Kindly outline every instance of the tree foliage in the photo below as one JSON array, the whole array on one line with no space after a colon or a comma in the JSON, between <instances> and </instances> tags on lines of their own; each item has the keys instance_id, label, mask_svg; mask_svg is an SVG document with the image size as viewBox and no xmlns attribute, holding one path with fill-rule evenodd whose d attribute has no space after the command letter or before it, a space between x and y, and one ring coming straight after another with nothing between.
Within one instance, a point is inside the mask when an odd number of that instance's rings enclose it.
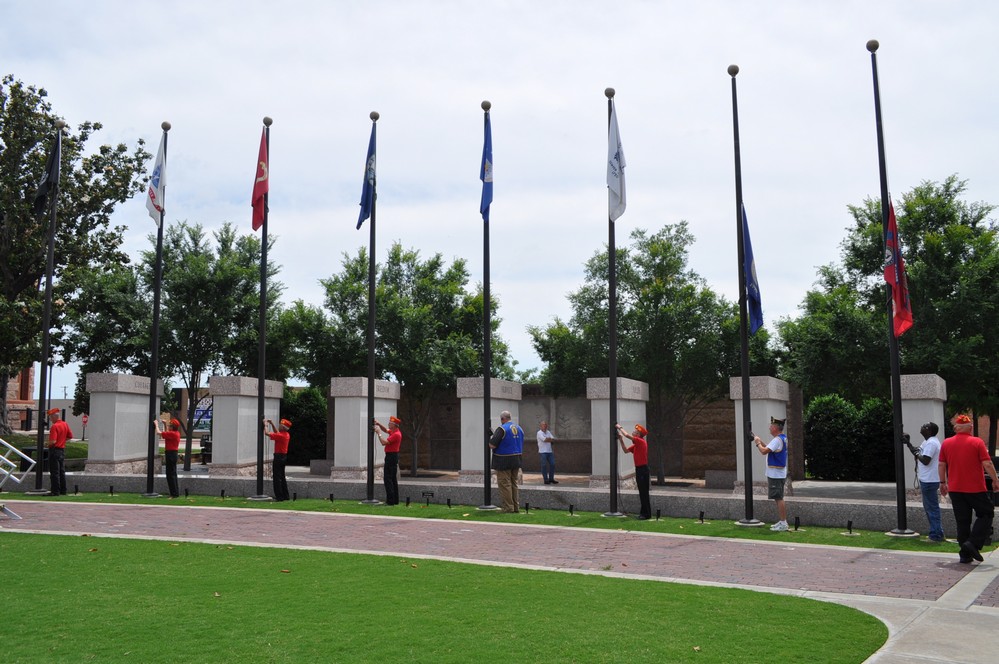
<instances>
[{"instance_id":1,"label":"tree foliage","mask_svg":"<svg viewBox=\"0 0 999 664\"><path fill-rule=\"evenodd\" d=\"M10 377L39 359L48 231L48 221L32 213L32 204L54 136L54 123L59 118L54 112L44 89L25 84L8 74L0 80L0 384L6 385ZM64 129L58 203L53 298L53 348L58 352L64 305L72 305L96 268L129 261L120 251L123 228L111 226L110 217L116 206L142 190L144 163L149 157L140 138L135 147L102 145L91 151L87 143L103 126L98 122L84 121L74 129ZM0 391L0 431L9 431L6 416L6 389Z\"/></svg>"},{"instance_id":2,"label":"tree foliage","mask_svg":"<svg viewBox=\"0 0 999 664\"><path fill-rule=\"evenodd\" d=\"M418 251L405 249L396 242L390 247L385 263L376 267L376 324L375 355L376 377L396 379L406 391L410 412L401 414L405 436L415 447L434 401L454 389L456 376L473 376L482 374L482 330L483 296L481 290L468 292L469 276L464 259L455 259L449 266L439 253L424 259ZM308 357L310 340L319 340L327 354L300 368L300 376L325 389L333 376L367 375L368 255L363 247L354 256L344 255L341 272L321 281L326 290L325 313L296 302L295 310L305 316L294 322L289 318L291 345L298 357ZM501 319L493 315L491 345L493 377L514 378L506 343L496 334ZM498 302L491 301L492 312L498 310Z\"/></svg>"}]
</instances>

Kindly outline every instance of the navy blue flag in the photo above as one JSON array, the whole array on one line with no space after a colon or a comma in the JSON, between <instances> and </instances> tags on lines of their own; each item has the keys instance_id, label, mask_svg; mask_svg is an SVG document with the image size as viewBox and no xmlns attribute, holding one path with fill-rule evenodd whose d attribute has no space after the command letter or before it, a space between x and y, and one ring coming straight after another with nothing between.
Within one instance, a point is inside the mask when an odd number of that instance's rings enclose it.
<instances>
[{"instance_id":1,"label":"navy blue flag","mask_svg":"<svg viewBox=\"0 0 999 664\"><path fill-rule=\"evenodd\" d=\"M745 274L747 297L747 308L750 320L750 334L754 334L757 330L763 326L763 318L760 291L757 277L746 212L743 205L742 213L744 254L743 259L743 267Z\"/></svg>"},{"instance_id":2,"label":"navy blue flag","mask_svg":"<svg viewBox=\"0 0 999 664\"><path fill-rule=\"evenodd\" d=\"M365 166L364 179L362 188L361 199L359 204L361 208L356 228L360 229L364 221L370 217L374 206L375 196L376 168L376 125L372 122L372 127Z\"/></svg>"},{"instance_id":3,"label":"navy blue flag","mask_svg":"<svg viewBox=\"0 0 999 664\"><path fill-rule=\"evenodd\" d=\"M49 153L44 174L39 183L33 202L33 214L38 215L45 211L49 200L49 194L57 190L60 178L61 146L60 138L58 134L53 140L53 144Z\"/></svg>"},{"instance_id":4,"label":"navy blue flag","mask_svg":"<svg viewBox=\"0 0 999 664\"><path fill-rule=\"evenodd\" d=\"M485 114L484 137L484 143L481 167L480 172L480 180L483 182L480 209L484 222L488 222L491 203L493 199L493 171L491 129L490 116L487 111Z\"/></svg>"}]
</instances>

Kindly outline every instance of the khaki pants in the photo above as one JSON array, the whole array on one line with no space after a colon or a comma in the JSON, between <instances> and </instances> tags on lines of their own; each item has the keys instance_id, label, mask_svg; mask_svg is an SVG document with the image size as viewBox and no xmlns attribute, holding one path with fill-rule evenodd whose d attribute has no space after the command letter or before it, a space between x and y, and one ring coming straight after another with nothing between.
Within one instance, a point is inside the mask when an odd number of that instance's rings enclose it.
<instances>
[{"instance_id":1,"label":"khaki pants","mask_svg":"<svg viewBox=\"0 0 999 664\"><path fill-rule=\"evenodd\" d=\"M504 512L519 512L519 494L518 477L521 469L510 469L508 470L495 470L497 482L501 498L501 507Z\"/></svg>"}]
</instances>

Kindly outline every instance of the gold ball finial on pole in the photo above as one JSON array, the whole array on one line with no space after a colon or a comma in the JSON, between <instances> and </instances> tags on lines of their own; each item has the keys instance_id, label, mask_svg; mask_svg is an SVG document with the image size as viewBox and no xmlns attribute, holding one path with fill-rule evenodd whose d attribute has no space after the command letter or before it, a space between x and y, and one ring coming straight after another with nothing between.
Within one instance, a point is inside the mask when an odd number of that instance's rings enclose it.
<instances>
[{"instance_id":1,"label":"gold ball finial on pole","mask_svg":"<svg viewBox=\"0 0 999 664\"><path fill-rule=\"evenodd\" d=\"M879 47L879 43L878 40L872 39L867 42L866 46L867 50L873 53L877 51Z\"/></svg>"}]
</instances>

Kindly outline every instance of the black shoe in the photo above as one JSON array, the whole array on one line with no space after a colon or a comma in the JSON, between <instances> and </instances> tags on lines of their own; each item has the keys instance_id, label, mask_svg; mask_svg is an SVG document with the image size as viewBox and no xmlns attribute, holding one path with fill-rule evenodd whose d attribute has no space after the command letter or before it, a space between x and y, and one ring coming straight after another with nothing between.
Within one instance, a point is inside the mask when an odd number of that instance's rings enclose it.
<instances>
[{"instance_id":1,"label":"black shoe","mask_svg":"<svg viewBox=\"0 0 999 664\"><path fill-rule=\"evenodd\" d=\"M559 482L555 480L553 480L552 479L551 484L558 484Z\"/></svg>"},{"instance_id":2,"label":"black shoe","mask_svg":"<svg viewBox=\"0 0 999 664\"><path fill-rule=\"evenodd\" d=\"M960 564L971 564L972 560L971 558L966 558L962 555L959 559Z\"/></svg>"},{"instance_id":3,"label":"black shoe","mask_svg":"<svg viewBox=\"0 0 999 664\"><path fill-rule=\"evenodd\" d=\"M544 481L545 486L546 485L550 484L552 483L548 481Z\"/></svg>"},{"instance_id":4,"label":"black shoe","mask_svg":"<svg viewBox=\"0 0 999 664\"><path fill-rule=\"evenodd\" d=\"M976 547L969 541L965 541L960 544L960 549L962 558L969 557L980 562L984 561L984 558Z\"/></svg>"}]
</instances>

